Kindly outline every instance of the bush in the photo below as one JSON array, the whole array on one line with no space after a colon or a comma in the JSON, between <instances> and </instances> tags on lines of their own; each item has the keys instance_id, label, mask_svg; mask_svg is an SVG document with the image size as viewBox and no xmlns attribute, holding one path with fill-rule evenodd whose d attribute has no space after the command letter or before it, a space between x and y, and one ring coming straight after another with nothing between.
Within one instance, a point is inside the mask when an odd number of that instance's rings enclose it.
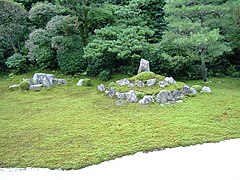
<instances>
[{"instance_id":1,"label":"bush","mask_svg":"<svg viewBox=\"0 0 240 180\"><path fill-rule=\"evenodd\" d=\"M142 98L146 95L145 94L144 92L137 92L136 95L138 99L144 99Z\"/></svg>"},{"instance_id":2,"label":"bush","mask_svg":"<svg viewBox=\"0 0 240 180\"><path fill-rule=\"evenodd\" d=\"M156 74L152 72L142 72L137 75L136 76L136 80L145 81L149 80L147 79L152 79L156 77Z\"/></svg>"},{"instance_id":3,"label":"bush","mask_svg":"<svg viewBox=\"0 0 240 180\"><path fill-rule=\"evenodd\" d=\"M165 80L165 76L158 75L157 74L155 78L158 80L156 81L164 81Z\"/></svg>"},{"instance_id":4,"label":"bush","mask_svg":"<svg viewBox=\"0 0 240 180\"><path fill-rule=\"evenodd\" d=\"M11 56L9 57L8 58L6 62L6 66L14 73L19 74L17 73L22 73L26 71L27 71L28 67L26 57L19 53L16 53Z\"/></svg>"},{"instance_id":5,"label":"bush","mask_svg":"<svg viewBox=\"0 0 240 180\"><path fill-rule=\"evenodd\" d=\"M99 75L100 80L105 81L107 81L111 79L111 76L109 71L105 70L103 70Z\"/></svg>"},{"instance_id":6,"label":"bush","mask_svg":"<svg viewBox=\"0 0 240 180\"><path fill-rule=\"evenodd\" d=\"M90 79L89 78L85 78L83 82L83 86L91 86L92 84Z\"/></svg>"},{"instance_id":7,"label":"bush","mask_svg":"<svg viewBox=\"0 0 240 180\"><path fill-rule=\"evenodd\" d=\"M110 82L108 86L109 90L111 87L116 87L117 85L118 84L114 82Z\"/></svg>"},{"instance_id":8,"label":"bush","mask_svg":"<svg viewBox=\"0 0 240 180\"><path fill-rule=\"evenodd\" d=\"M191 87L195 89L199 92L202 90L202 86L198 85L194 85Z\"/></svg>"},{"instance_id":9,"label":"bush","mask_svg":"<svg viewBox=\"0 0 240 180\"><path fill-rule=\"evenodd\" d=\"M29 90L30 84L30 82L26 79L25 79L21 82L20 82L19 86L21 90Z\"/></svg>"}]
</instances>

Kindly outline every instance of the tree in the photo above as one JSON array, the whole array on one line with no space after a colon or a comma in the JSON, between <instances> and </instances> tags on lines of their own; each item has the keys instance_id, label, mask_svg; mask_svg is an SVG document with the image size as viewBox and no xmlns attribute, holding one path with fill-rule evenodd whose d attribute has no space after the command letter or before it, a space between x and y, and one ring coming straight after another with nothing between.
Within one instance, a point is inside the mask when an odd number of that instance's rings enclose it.
<instances>
[{"instance_id":1,"label":"tree","mask_svg":"<svg viewBox=\"0 0 240 180\"><path fill-rule=\"evenodd\" d=\"M19 4L9 0L0 0L0 37L6 41L11 45L12 49L15 53L20 52L21 47L21 43L25 40L24 36L27 32L27 13L24 8Z\"/></svg>"},{"instance_id":2,"label":"tree","mask_svg":"<svg viewBox=\"0 0 240 180\"><path fill-rule=\"evenodd\" d=\"M170 60L174 63L181 63L185 61L189 61L189 62L197 60L197 61L201 62L201 73L203 81L207 81L207 75L206 62L210 61L214 58L218 57L227 52L232 51L228 43L224 42L224 36L220 34L219 28L212 28L208 26L210 20L212 23L215 19L219 18L219 14L223 13L225 12L224 5L225 0L209 0L205 1L197 0L180 0L176 1L172 0L167 0L166 3L165 9L167 25L167 29L163 36L161 44L164 48L165 52L162 54L164 58Z\"/></svg>"}]
</instances>

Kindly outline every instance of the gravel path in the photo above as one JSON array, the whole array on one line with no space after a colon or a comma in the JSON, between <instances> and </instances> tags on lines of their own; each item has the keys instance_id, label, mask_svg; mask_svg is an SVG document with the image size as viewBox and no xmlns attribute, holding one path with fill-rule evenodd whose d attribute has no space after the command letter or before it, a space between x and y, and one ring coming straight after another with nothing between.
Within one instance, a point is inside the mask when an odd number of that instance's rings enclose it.
<instances>
[{"instance_id":1,"label":"gravel path","mask_svg":"<svg viewBox=\"0 0 240 180\"><path fill-rule=\"evenodd\" d=\"M232 139L234 140L223 141L219 143L209 143L201 145L197 145L188 147L181 147L148 153L138 153L134 155L121 158L85 168L80 170L60 171L62 170L34 169L30 168L24 169L0 169L0 180L53 180L92 180L96 179L103 180L158 180L167 180L240 180L240 139Z\"/></svg>"}]
</instances>

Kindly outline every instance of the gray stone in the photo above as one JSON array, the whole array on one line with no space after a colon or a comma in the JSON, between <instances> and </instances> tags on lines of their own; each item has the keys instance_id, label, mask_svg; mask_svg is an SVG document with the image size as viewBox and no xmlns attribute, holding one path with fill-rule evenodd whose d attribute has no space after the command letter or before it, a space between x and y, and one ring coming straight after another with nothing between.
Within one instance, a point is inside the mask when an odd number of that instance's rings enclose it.
<instances>
[{"instance_id":1,"label":"gray stone","mask_svg":"<svg viewBox=\"0 0 240 180\"><path fill-rule=\"evenodd\" d=\"M53 84L56 85L63 85L67 84L67 81L64 79L53 78Z\"/></svg>"},{"instance_id":2,"label":"gray stone","mask_svg":"<svg viewBox=\"0 0 240 180\"><path fill-rule=\"evenodd\" d=\"M158 83L161 88L163 88L167 86L168 86L168 82L166 81L161 81Z\"/></svg>"},{"instance_id":3,"label":"gray stone","mask_svg":"<svg viewBox=\"0 0 240 180\"><path fill-rule=\"evenodd\" d=\"M202 88L202 92L209 93L211 93L211 91L210 87L205 86Z\"/></svg>"},{"instance_id":4,"label":"gray stone","mask_svg":"<svg viewBox=\"0 0 240 180\"><path fill-rule=\"evenodd\" d=\"M124 99L125 97L125 93L116 92L115 94L118 99Z\"/></svg>"},{"instance_id":5,"label":"gray stone","mask_svg":"<svg viewBox=\"0 0 240 180\"><path fill-rule=\"evenodd\" d=\"M115 90L112 86L110 89L105 91L105 94L110 97L114 97L115 93Z\"/></svg>"},{"instance_id":6,"label":"gray stone","mask_svg":"<svg viewBox=\"0 0 240 180\"><path fill-rule=\"evenodd\" d=\"M19 85L17 84L9 86L9 89L13 90L18 89L19 89Z\"/></svg>"},{"instance_id":7,"label":"gray stone","mask_svg":"<svg viewBox=\"0 0 240 180\"><path fill-rule=\"evenodd\" d=\"M136 80L135 83L137 86L141 88L145 86L144 82L140 81L141 80Z\"/></svg>"},{"instance_id":8,"label":"gray stone","mask_svg":"<svg viewBox=\"0 0 240 180\"><path fill-rule=\"evenodd\" d=\"M161 90L159 93L159 94L156 95L156 102L161 103L165 103L169 101L173 101L174 100L170 91L165 90Z\"/></svg>"},{"instance_id":9,"label":"gray stone","mask_svg":"<svg viewBox=\"0 0 240 180\"><path fill-rule=\"evenodd\" d=\"M169 83L167 84L176 84L176 81L171 77L167 77L166 76L165 81Z\"/></svg>"},{"instance_id":10,"label":"gray stone","mask_svg":"<svg viewBox=\"0 0 240 180\"><path fill-rule=\"evenodd\" d=\"M51 86L53 85L53 81L54 75L52 74L39 73L35 73L32 79L32 83L35 84L43 84L43 82L44 80L46 84L46 81L48 81L47 85Z\"/></svg>"},{"instance_id":11,"label":"gray stone","mask_svg":"<svg viewBox=\"0 0 240 180\"><path fill-rule=\"evenodd\" d=\"M105 91L106 89L105 85L101 84L99 85L98 86L98 91Z\"/></svg>"},{"instance_id":12,"label":"gray stone","mask_svg":"<svg viewBox=\"0 0 240 180\"><path fill-rule=\"evenodd\" d=\"M156 79L150 79L148 80L147 81L147 85L148 87L152 86L156 83Z\"/></svg>"},{"instance_id":13,"label":"gray stone","mask_svg":"<svg viewBox=\"0 0 240 180\"><path fill-rule=\"evenodd\" d=\"M181 91L179 90L174 90L172 93L172 95L173 99L177 100L178 99L184 97L181 93Z\"/></svg>"},{"instance_id":14,"label":"gray stone","mask_svg":"<svg viewBox=\"0 0 240 180\"><path fill-rule=\"evenodd\" d=\"M127 85L131 84L130 83L130 81L128 79L124 78L124 79L116 81L116 83L122 86Z\"/></svg>"},{"instance_id":15,"label":"gray stone","mask_svg":"<svg viewBox=\"0 0 240 180\"><path fill-rule=\"evenodd\" d=\"M34 85L30 85L29 90L34 91L40 91L42 89L43 85L41 84L38 84Z\"/></svg>"},{"instance_id":16,"label":"gray stone","mask_svg":"<svg viewBox=\"0 0 240 180\"><path fill-rule=\"evenodd\" d=\"M181 100L177 100L176 103L183 103L185 101Z\"/></svg>"},{"instance_id":17,"label":"gray stone","mask_svg":"<svg viewBox=\"0 0 240 180\"><path fill-rule=\"evenodd\" d=\"M191 87L190 90L191 94L197 94L198 93L196 89Z\"/></svg>"},{"instance_id":18,"label":"gray stone","mask_svg":"<svg viewBox=\"0 0 240 180\"><path fill-rule=\"evenodd\" d=\"M138 73L145 72L149 72L150 70L149 61L145 60L146 59L141 59L140 64L138 71Z\"/></svg>"},{"instance_id":19,"label":"gray stone","mask_svg":"<svg viewBox=\"0 0 240 180\"><path fill-rule=\"evenodd\" d=\"M79 86L83 86L84 79L80 79L76 85Z\"/></svg>"},{"instance_id":20,"label":"gray stone","mask_svg":"<svg viewBox=\"0 0 240 180\"><path fill-rule=\"evenodd\" d=\"M128 102L132 103L137 102L138 102L138 99L135 91L132 90L130 91L126 93L125 93L127 101Z\"/></svg>"},{"instance_id":21,"label":"gray stone","mask_svg":"<svg viewBox=\"0 0 240 180\"><path fill-rule=\"evenodd\" d=\"M132 87L136 86L132 83L128 84L129 89L130 88L134 88Z\"/></svg>"},{"instance_id":22,"label":"gray stone","mask_svg":"<svg viewBox=\"0 0 240 180\"><path fill-rule=\"evenodd\" d=\"M52 81L46 76L45 76L42 81L42 83L41 83L44 87L49 88L53 85Z\"/></svg>"},{"instance_id":23,"label":"gray stone","mask_svg":"<svg viewBox=\"0 0 240 180\"><path fill-rule=\"evenodd\" d=\"M183 85L182 92L184 94L190 94L191 93L190 88L189 86L185 85L184 87Z\"/></svg>"},{"instance_id":24,"label":"gray stone","mask_svg":"<svg viewBox=\"0 0 240 180\"><path fill-rule=\"evenodd\" d=\"M139 104L149 104L154 102L154 97L152 96L147 95L149 96L144 96L143 99L142 98L139 102Z\"/></svg>"}]
</instances>

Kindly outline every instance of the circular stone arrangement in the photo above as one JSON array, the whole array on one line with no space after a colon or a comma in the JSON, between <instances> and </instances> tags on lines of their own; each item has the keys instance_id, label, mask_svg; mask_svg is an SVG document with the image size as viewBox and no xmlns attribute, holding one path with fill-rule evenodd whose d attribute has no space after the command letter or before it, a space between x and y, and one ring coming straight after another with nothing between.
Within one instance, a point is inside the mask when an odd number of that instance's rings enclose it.
<instances>
[{"instance_id":1,"label":"circular stone arrangement","mask_svg":"<svg viewBox=\"0 0 240 180\"><path fill-rule=\"evenodd\" d=\"M152 72L142 72L137 75L130 78L126 78L119 80L115 82L111 82L107 87L103 84L98 85L98 91L104 92L108 97L115 98L119 101L124 102L144 104L148 104L156 102L161 104L183 102L182 98L186 96L194 96L200 92L211 93L211 89L206 86L203 87L199 85L195 85L191 87L181 82L177 82L171 77L166 77L156 74Z\"/></svg>"}]
</instances>

